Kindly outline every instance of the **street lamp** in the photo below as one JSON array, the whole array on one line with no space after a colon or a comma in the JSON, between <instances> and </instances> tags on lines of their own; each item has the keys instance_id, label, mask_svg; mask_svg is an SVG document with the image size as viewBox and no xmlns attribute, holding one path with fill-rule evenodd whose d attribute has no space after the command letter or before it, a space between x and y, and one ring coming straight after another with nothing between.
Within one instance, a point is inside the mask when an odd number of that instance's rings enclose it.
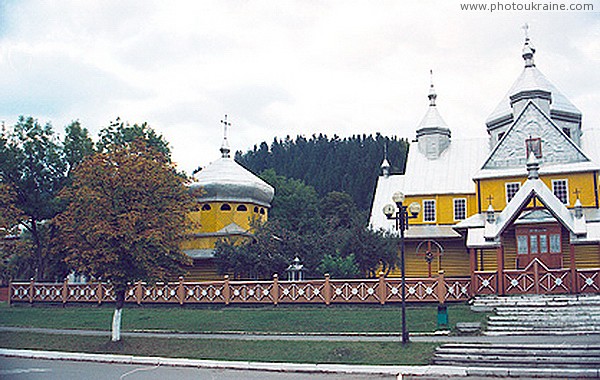
<instances>
[{"instance_id":1,"label":"street lamp","mask_svg":"<svg viewBox=\"0 0 600 380\"><path fill-rule=\"evenodd\" d=\"M388 220L395 220L395 228L400 231L401 260L400 264L401 274L402 326L402 344L405 344L409 342L409 336L406 325L406 293L405 270L405 252L404 231L408 229L408 220L417 217L421 209L420 203L414 202L408 206L404 206L405 195L401 192L397 192L393 194L392 199L396 206L392 204L388 204L383 207L383 212Z\"/></svg>"}]
</instances>

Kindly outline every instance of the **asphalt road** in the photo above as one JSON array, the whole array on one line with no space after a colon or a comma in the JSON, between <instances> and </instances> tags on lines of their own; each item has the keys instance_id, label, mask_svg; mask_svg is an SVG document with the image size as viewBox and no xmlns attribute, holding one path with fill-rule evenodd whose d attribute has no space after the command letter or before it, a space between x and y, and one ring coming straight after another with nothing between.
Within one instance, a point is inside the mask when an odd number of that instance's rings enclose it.
<instances>
[{"instance_id":1,"label":"asphalt road","mask_svg":"<svg viewBox=\"0 0 600 380\"><path fill-rule=\"evenodd\" d=\"M115 379L132 380L163 380L170 379L185 380L190 379L199 380L237 380L241 379L256 380L293 380L312 379L323 380L394 379L394 376L333 374L295 373L289 373L262 371L252 371L209 369L147 366L53 360L46 360L0 357L0 379L15 380L79 380L83 379L92 380L111 380Z\"/></svg>"}]
</instances>

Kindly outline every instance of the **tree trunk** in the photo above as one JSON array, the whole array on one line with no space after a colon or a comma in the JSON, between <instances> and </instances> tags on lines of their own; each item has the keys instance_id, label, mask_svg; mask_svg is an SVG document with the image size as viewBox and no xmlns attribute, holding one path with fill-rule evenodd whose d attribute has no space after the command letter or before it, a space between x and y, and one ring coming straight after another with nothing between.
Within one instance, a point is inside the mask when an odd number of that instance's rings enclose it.
<instances>
[{"instance_id":1,"label":"tree trunk","mask_svg":"<svg viewBox=\"0 0 600 380\"><path fill-rule=\"evenodd\" d=\"M34 244L35 256L36 254L35 261L35 277L36 281L42 281L44 275L42 245L41 241L37 227L37 223L36 219L32 217L31 220L31 232Z\"/></svg>"},{"instance_id":2,"label":"tree trunk","mask_svg":"<svg viewBox=\"0 0 600 380\"><path fill-rule=\"evenodd\" d=\"M121 322L122 310L124 305L126 288L122 286L115 286L116 306L113 317L112 326L112 341L117 342L121 340Z\"/></svg>"}]
</instances>

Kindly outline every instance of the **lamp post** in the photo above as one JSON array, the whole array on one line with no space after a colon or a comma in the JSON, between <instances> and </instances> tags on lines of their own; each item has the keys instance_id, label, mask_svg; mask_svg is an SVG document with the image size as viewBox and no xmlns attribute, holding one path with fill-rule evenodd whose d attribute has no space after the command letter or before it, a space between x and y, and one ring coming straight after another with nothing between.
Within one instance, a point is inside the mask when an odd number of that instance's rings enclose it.
<instances>
[{"instance_id":1,"label":"lamp post","mask_svg":"<svg viewBox=\"0 0 600 380\"><path fill-rule=\"evenodd\" d=\"M401 192L395 192L392 199L395 204L388 204L384 206L383 211L388 220L395 220L395 227L400 233L400 245L401 255L400 259L401 279L401 292L402 328L402 344L405 344L409 342L409 336L406 324L406 293L405 270L405 236L404 231L408 229L408 220L412 218L416 218L419 213L421 208L419 203L415 202L411 203L408 207L404 205L405 195Z\"/></svg>"}]
</instances>

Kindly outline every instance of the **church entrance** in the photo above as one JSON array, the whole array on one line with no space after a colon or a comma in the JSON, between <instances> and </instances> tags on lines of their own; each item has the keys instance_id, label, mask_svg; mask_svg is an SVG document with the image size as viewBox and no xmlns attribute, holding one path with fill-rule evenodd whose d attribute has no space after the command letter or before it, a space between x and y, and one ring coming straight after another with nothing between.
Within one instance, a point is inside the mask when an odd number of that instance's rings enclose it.
<instances>
[{"instance_id":1,"label":"church entrance","mask_svg":"<svg viewBox=\"0 0 600 380\"><path fill-rule=\"evenodd\" d=\"M538 225L520 226L515 229L517 248L517 269L523 269L529 265L534 259L538 259L542 263L549 269L560 269L563 265L562 260L563 256L562 252L561 231L560 225L556 224L536 224Z\"/></svg>"}]
</instances>

